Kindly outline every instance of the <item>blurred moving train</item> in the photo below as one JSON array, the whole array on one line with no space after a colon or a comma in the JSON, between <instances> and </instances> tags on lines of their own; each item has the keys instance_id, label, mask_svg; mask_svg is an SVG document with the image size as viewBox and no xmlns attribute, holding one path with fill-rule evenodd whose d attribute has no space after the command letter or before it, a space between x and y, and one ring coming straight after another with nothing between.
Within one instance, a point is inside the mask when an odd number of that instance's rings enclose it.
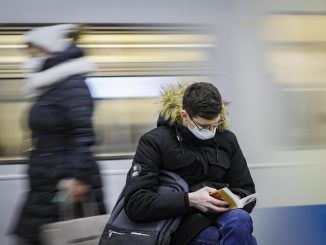
<instances>
[{"instance_id":1,"label":"blurred moving train","mask_svg":"<svg viewBox=\"0 0 326 245\"><path fill-rule=\"evenodd\" d=\"M159 110L158 99L162 86L184 82L205 81L214 83L221 91L224 100L230 102L231 129L236 133L256 184L259 195L257 206L253 213L255 235L261 245L326 244L326 236L324 232L326 225L326 177L326 4L325 0L300 1L296 0L257 1L223 0L197 1L193 0L167 1L157 2L146 0L101 1L90 3L85 0L76 2L58 1L45 2L37 0L25 2L3 0L0 10L0 185L1 201L0 244L8 244L10 239L6 234L9 225L14 216L27 185L24 141L29 138L24 117L30 104L23 96L21 90L24 76L19 67L25 57L21 34L32 27L56 23L85 23L85 32L79 43L99 68L87 81L96 104L94 119L97 141L94 151L100 164L104 180L107 205L111 210L123 185L140 135L156 126Z\"/></svg>"}]
</instances>

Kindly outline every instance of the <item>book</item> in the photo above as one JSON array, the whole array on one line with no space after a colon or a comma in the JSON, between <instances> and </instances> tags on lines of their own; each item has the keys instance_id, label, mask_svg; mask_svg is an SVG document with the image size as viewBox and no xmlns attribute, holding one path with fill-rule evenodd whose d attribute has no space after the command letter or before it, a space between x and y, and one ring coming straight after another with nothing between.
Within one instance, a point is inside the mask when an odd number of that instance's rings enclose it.
<instances>
[{"instance_id":1,"label":"book","mask_svg":"<svg viewBox=\"0 0 326 245\"><path fill-rule=\"evenodd\" d=\"M230 208L233 209L242 208L249 203L257 199L257 193L255 193L241 199L226 187L225 188L217 190L217 191L210 193L210 197L211 196L215 198L227 201L230 205Z\"/></svg>"}]
</instances>

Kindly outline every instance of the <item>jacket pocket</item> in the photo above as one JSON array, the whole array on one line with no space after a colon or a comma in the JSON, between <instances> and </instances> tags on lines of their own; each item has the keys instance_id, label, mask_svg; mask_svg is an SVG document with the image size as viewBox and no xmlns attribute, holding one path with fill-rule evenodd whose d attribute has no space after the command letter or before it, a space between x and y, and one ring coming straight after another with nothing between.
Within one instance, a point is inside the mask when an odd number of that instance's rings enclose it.
<instances>
[{"instance_id":1,"label":"jacket pocket","mask_svg":"<svg viewBox=\"0 0 326 245\"><path fill-rule=\"evenodd\" d=\"M110 225L108 225L105 229L100 240L100 245L104 245L108 244L113 245L127 245L134 244L151 245L155 245L157 240L158 233L156 232L150 232L146 231L146 232L139 230L129 230L118 228L114 226Z\"/></svg>"},{"instance_id":2,"label":"jacket pocket","mask_svg":"<svg viewBox=\"0 0 326 245\"><path fill-rule=\"evenodd\" d=\"M198 160L196 155L192 152L187 150L188 151L183 152L179 149L176 149L169 151L164 158L164 167L171 171L179 169L195 164Z\"/></svg>"},{"instance_id":3,"label":"jacket pocket","mask_svg":"<svg viewBox=\"0 0 326 245\"><path fill-rule=\"evenodd\" d=\"M208 168L206 163L204 157L197 152L192 151L185 148L184 153L173 150L169 152L164 160L164 168L178 174L189 182L196 182L204 177L206 172Z\"/></svg>"},{"instance_id":4,"label":"jacket pocket","mask_svg":"<svg viewBox=\"0 0 326 245\"><path fill-rule=\"evenodd\" d=\"M207 152L208 163L209 165L207 175L209 181L211 181L219 183L223 183L225 182L224 178L225 178L226 173L230 167L230 160L229 155L225 152L218 150L215 149L215 151L211 151Z\"/></svg>"},{"instance_id":5,"label":"jacket pocket","mask_svg":"<svg viewBox=\"0 0 326 245\"><path fill-rule=\"evenodd\" d=\"M217 149L214 153L210 151L211 152L207 152L208 156L208 161L210 165L221 168L225 170L229 169L230 167L230 159L228 153L225 152L221 150Z\"/></svg>"}]
</instances>

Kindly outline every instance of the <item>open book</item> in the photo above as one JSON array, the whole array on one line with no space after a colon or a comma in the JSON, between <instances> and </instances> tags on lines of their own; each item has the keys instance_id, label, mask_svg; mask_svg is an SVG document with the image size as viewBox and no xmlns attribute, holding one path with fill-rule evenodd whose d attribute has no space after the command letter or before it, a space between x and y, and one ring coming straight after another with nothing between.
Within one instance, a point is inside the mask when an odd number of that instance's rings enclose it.
<instances>
[{"instance_id":1,"label":"open book","mask_svg":"<svg viewBox=\"0 0 326 245\"><path fill-rule=\"evenodd\" d=\"M226 186L225 188L221 189L218 190L212 193L210 193L211 196L215 198L224 200L230 203L230 208L233 209L242 208L249 203L257 199L257 193L255 193L241 199L236 195L230 191Z\"/></svg>"}]
</instances>

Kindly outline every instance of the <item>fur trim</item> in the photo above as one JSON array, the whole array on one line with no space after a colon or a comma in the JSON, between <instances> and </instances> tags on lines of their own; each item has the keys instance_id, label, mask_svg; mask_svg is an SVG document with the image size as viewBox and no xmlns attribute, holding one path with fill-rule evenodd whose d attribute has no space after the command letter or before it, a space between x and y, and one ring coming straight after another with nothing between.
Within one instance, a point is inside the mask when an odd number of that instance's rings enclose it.
<instances>
[{"instance_id":1,"label":"fur trim","mask_svg":"<svg viewBox=\"0 0 326 245\"><path fill-rule=\"evenodd\" d=\"M49 88L56 84L73 75L86 74L95 71L95 66L89 59L85 57L74 59L55 66L49 69L45 70L41 72L31 74L27 77L25 85L25 90L28 97L36 97L45 92Z\"/></svg>"},{"instance_id":2,"label":"fur trim","mask_svg":"<svg viewBox=\"0 0 326 245\"><path fill-rule=\"evenodd\" d=\"M187 86L186 84L182 84L180 83L176 86L170 86L164 87L162 93L160 101L161 107L161 114L165 120L169 120L170 125L172 125L176 123L178 124L182 124L181 112L183 107L182 103L183 97L184 92ZM223 121L223 123L219 126L218 130L220 131L224 131L228 129L229 128L228 115L227 117L228 111L227 105L224 101L222 104L221 117L221 121Z\"/></svg>"}]
</instances>

